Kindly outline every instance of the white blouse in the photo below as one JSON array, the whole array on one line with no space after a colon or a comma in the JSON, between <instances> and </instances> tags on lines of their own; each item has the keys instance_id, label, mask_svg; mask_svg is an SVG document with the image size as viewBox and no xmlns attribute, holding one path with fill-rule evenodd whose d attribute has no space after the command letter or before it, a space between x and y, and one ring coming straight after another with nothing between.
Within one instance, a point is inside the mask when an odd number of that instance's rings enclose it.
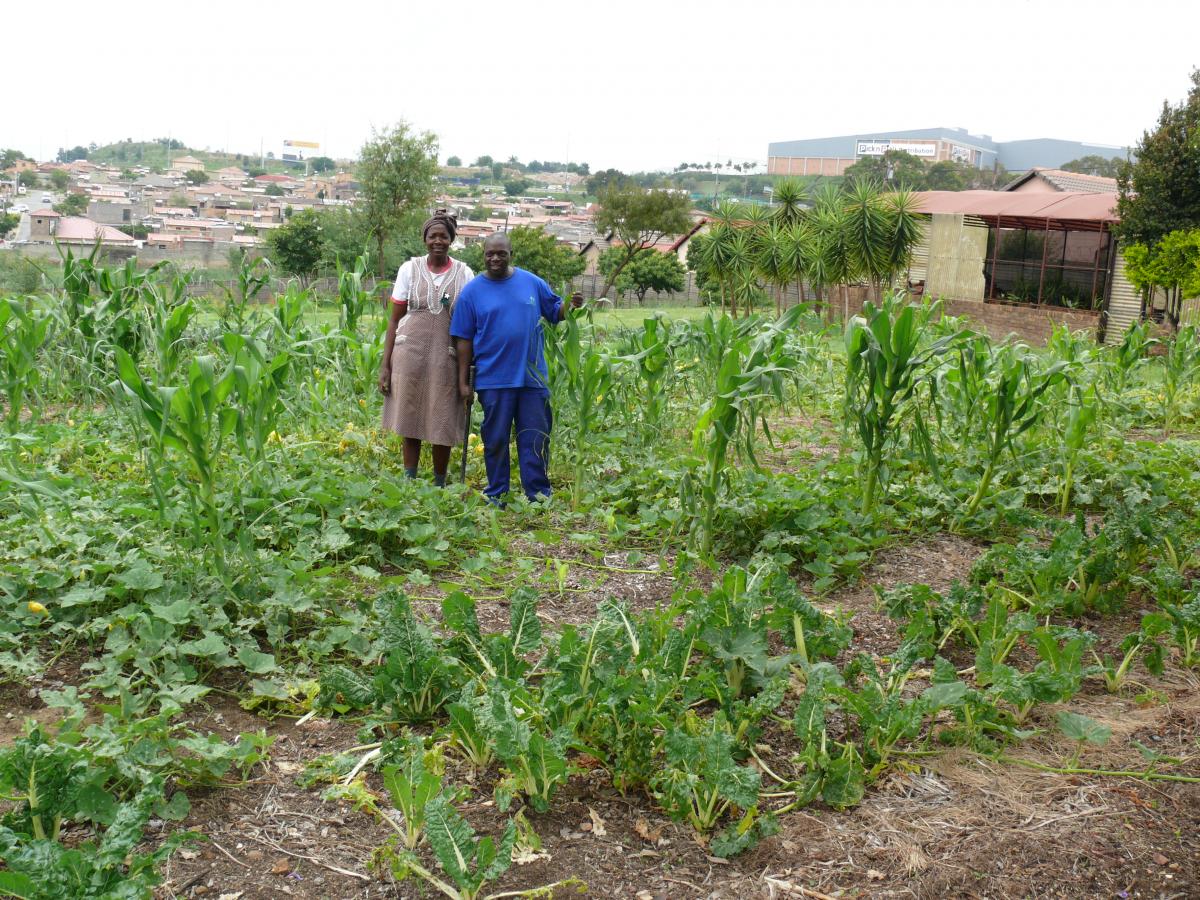
<instances>
[{"instance_id":1,"label":"white blouse","mask_svg":"<svg viewBox=\"0 0 1200 900\"><path fill-rule=\"evenodd\" d=\"M441 273L435 273L429 270L424 256L405 261L400 267L396 277L391 297L393 302L408 302L411 298L414 279L414 266L419 265L423 267L423 272L418 273L417 277L426 276L432 283L435 291L440 291L449 283L457 268L462 267L465 271L464 283L474 276L473 271L463 263L451 257L449 267Z\"/></svg>"}]
</instances>

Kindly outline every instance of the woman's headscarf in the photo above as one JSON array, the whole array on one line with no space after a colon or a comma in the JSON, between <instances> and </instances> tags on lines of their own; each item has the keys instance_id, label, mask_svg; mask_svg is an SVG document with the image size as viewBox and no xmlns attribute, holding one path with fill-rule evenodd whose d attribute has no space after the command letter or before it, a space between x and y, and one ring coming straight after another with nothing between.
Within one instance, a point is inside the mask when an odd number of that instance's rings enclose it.
<instances>
[{"instance_id":1,"label":"woman's headscarf","mask_svg":"<svg viewBox=\"0 0 1200 900\"><path fill-rule=\"evenodd\" d=\"M457 216L445 209L437 209L429 219L423 224L422 233L423 240L432 226L441 224L447 231L452 242L455 239L457 231Z\"/></svg>"}]
</instances>

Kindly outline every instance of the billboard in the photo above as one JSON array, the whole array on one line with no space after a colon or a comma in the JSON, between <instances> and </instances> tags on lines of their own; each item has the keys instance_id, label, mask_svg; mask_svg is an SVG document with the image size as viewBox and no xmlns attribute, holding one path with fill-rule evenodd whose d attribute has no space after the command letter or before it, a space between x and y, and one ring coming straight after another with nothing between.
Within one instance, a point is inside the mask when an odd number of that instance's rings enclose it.
<instances>
[{"instance_id":1,"label":"billboard","mask_svg":"<svg viewBox=\"0 0 1200 900\"><path fill-rule=\"evenodd\" d=\"M285 139L283 142L283 149L281 155L281 159L285 161L298 162L305 160L305 150L315 151L319 151L320 147L319 142ZM307 155L311 156L318 155L314 152Z\"/></svg>"},{"instance_id":2,"label":"billboard","mask_svg":"<svg viewBox=\"0 0 1200 900\"><path fill-rule=\"evenodd\" d=\"M918 142L883 139L881 140L858 140L856 146L856 156L882 156L889 150L903 151L922 158L935 158L937 154L937 142Z\"/></svg>"},{"instance_id":3,"label":"billboard","mask_svg":"<svg viewBox=\"0 0 1200 900\"><path fill-rule=\"evenodd\" d=\"M970 148L958 145L951 145L950 152L950 159L957 162L969 163L973 162L974 154Z\"/></svg>"}]
</instances>

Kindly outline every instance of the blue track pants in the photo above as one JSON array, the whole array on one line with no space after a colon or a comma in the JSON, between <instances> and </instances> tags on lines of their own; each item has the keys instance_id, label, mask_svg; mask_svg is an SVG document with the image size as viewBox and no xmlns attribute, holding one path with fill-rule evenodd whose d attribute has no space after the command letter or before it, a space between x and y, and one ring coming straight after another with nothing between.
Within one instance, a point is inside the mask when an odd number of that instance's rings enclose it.
<instances>
[{"instance_id":1,"label":"blue track pants","mask_svg":"<svg viewBox=\"0 0 1200 900\"><path fill-rule=\"evenodd\" d=\"M529 500L552 494L547 472L552 418L548 392L541 388L478 389L478 396L484 411L481 433L488 483L485 495L494 502L502 500L510 489L510 441L515 427L519 469L522 487Z\"/></svg>"}]
</instances>

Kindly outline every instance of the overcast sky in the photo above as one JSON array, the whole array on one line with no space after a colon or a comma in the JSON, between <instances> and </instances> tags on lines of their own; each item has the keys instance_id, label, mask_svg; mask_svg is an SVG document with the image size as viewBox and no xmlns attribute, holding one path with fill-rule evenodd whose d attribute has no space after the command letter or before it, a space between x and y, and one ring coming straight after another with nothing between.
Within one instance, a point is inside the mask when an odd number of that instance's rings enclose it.
<instances>
[{"instance_id":1,"label":"overcast sky","mask_svg":"<svg viewBox=\"0 0 1200 900\"><path fill-rule=\"evenodd\" d=\"M4 16L5 85L0 111L0 143L46 160L64 146L173 135L194 148L279 151L284 138L318 141L327 156L354 156L372 130L401 120L439 135L440 154L586 162L594 169L648 170L710 160L765 161L769 141L941 126L960 127L1001 140L1052 137L1118 145L1132 144L1155 120L1164 98L1176 103L1187 94L1189 72L1200 63L1199 0L1018 0L1011 2L841 0L837 2L742 0L738 2L430 2L206 0L199 4L59 0L48 14Z\"/></svg>"}]
</instances>

